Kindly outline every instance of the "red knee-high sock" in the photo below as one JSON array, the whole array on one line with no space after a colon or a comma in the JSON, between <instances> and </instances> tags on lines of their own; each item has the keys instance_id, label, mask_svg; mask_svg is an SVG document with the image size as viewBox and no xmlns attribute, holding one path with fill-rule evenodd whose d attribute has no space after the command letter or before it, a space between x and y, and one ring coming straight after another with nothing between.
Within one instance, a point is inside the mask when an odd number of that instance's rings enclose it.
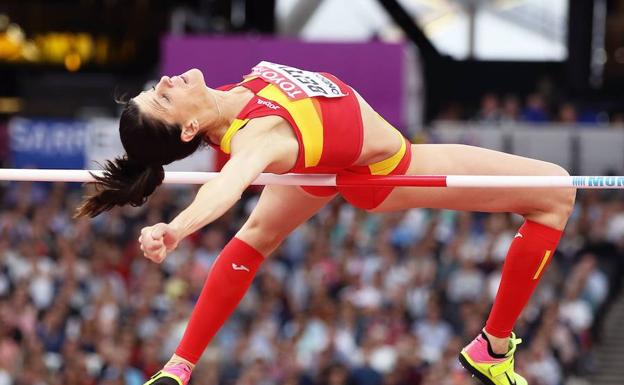
<instances>
[{"instance_id":1,"label":"red knee-high sock","mask_svg":"<svg viewBox=\"0 0 624 385\"><path fill-rule=\"evenodd\" d=\"M504 263L500 285L490 314L485 327L486 332L498 338L504 338L509 337L516 321L525 306L543 274L544 270L552 258L562 233L562 231L534 222L526 220L517 233L510 247Z\"/></svg>"},{"instance_id":2,"label":"red knee-high sock","mask_svg":"<svg viewBox=\"0 0 624 385\"><path fill-rule=\"evenodd\" d=\"M195 364L199 359L208 344L241 300L250 286L259 267L264 259L260 253L248 244L237 238L233 238L224 248L212 266L199 298L191 315L190 320L180 343L176 351L177 355Z\"/></svg>"}]
</instances>

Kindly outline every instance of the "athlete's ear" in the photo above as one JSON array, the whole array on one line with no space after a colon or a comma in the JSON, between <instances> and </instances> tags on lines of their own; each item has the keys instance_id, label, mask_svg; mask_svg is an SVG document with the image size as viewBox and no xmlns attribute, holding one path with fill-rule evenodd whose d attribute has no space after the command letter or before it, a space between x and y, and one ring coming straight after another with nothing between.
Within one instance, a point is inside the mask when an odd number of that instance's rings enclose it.
<instances>
[{"instance_id":1,"label":"athlete's ear","mask_svg":"<svg viewBox=\"0 0 624 385\"><path fill-rule=\"evenodd\" d=\"M193 119L184 124L182 128L181 133L181 140L184 142L190 142L195 137L199 130L199 125L197 119Z\"/></svg>"}]
</instances>

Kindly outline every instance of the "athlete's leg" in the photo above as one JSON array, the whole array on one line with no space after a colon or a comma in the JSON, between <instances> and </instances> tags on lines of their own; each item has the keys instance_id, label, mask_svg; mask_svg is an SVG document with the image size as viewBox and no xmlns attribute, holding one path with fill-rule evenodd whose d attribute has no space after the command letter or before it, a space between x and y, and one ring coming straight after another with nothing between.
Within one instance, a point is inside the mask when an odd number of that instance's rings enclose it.
<instances>
[{"instance_id":1,"label":"athlete's leg","mask_svg":"<svg viewBox=\"0 0 624 385\"><path fill-rule=\"evenodd\" d=\"M289 233L312 216L333 197L315 197L306 193L296 186L267 186L262 193L257 205L246 222L236 235L224 248L212 266L183 337L174 356L168 364L184 361L192 368L199 358L207 345L238 304L251 284L258 268L264 259L287 237Z\"/></svg>"},{"instance_id":2,"label":"athlete's leg","mask_svg":"<svg viewBox=\"0 0 624 385\"><path fill-rule=\"evenodd\" d=\"M315 214L337 195L336 194L325 197L320 197L312 195L295 186L286 186L272 185L265 188L255 208L245 223L237 233L236 237L249 244L266 257L275 250L292 231Z\"/></svg>"},{"instance_id":3,"label":"athlete's leg","mask_svg":"<svg viewBox=\"0 0 624 385\"><path fill-rule=\"evenodd\" d=\"M468 211L499 212L511 212L523 215L528 219L560 230L564 228L574 203L575 190L571 188L546 188L540 189L516 188L423 188L397 187L375 211L392 211L415 207L441 208ZM530 175L565 176L569 174L560 166L550 163L472 146L445 144L428 144L416 145L412 144L412 158L407 175Z\"/></svg>"},{"instance_id":4,"label":"athlete's leg","mask_svg":"<svg viewBox=\"0 0 624 385\"><path fill-rule=\"evenodd\" d=\"M395 189L375 211L388 211L416 207L425 207L488 212L511 212L523 215L527 220L519 232L523 235L514 239L505 262L501 283L486 329L494 350L499 353L506 352L511 329L537 283L549 258L552 254L573 207L576 191L571 188L527 189L509 188L505 189L465 188L417 188L401 187ZM475 147L462 145L412 145L412 159L407 175L459 175L466 174L489 175L537 175L556 176L569 175L565 170L554 164Z\"/></svg>"},{"instance_id":5,"label":"athlete's leg","mask_svg":"<svg viewBox=\"0 0 624 385\"><path fill-rule=\"evenodd\" d=\"M576 191L570 188L546 189L532 189L396 188L376 210L380 211L395 210L411 207L426 207L489 212L511 212L524 215L525 222L512 242L504 264L500 286L483 333L462 350L459 357L461 364L486 385L527 385L526 380L514 371L514 353L519 340L510 332L518 317L528 301L555 249L573 207ZM416 175L457 175L466 174L489 175L530 175L563 176L568 175L564 169L553 164L494 151L463 145L413 145L411 162L407 174Z\"/></svg>"}]
</instances>

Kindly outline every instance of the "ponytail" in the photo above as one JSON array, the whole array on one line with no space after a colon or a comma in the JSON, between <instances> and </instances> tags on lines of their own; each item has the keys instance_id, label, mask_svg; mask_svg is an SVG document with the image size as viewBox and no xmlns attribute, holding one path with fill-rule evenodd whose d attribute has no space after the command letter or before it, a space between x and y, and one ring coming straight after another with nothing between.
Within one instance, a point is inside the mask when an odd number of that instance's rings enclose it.
<instances>
[{"instance_id":1,"label":"ponytail","mask_svg":"<svg viewBox=\"0 0 624 385\"><path fill-rule=\"evenodd\" d=\"M203 145L202 135L196 135L190 142L183 142L180 137L182 131L180 125L172 124L147 116L141 112L136 102L131 99L126 103L121 115L119 127L120 138L127 155L116 158L112 161L106 161L102 176L93 175L96 181L90 183L95 186L95 193L87 197L76 211L74 217L88 216L93 217L115 206L121 206L128 204L135 206L141 206L164 179L164 171L162 166L184 158L190 155Z\"/></svg>"},{"instance_id":2,"label":"ponytail","mask_svg":"<svg viewBox=\"0 0 624 385\"><path fill-rule=\"evenodd\" d=\"M164 170L161 164L146 165L123 156L116 158L112 161L106 161L102 176L91 174L97 181L88 183L95 185L95 193L87 197L77 209L74 215L75 218L85 216L93 217L116 206L121 206L128 204L135 206L141 206L162 182L164 178Z\"/></svg>"}]
</instances>

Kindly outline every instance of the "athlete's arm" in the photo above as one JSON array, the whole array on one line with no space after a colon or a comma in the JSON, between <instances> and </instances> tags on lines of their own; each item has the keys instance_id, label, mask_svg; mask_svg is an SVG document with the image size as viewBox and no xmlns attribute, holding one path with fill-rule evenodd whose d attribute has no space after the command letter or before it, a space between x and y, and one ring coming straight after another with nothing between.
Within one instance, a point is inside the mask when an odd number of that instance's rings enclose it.
<instances>
[{"instance_id":1,"label":"athlete's arm","mask_svg":"<svg viewBox=\"0 0 624 385\"><path fill-rule=\"evenodd\" d=\"M139 239L144 255L156 262L162 262L167 252L175 248L180 240L219 218L237 202L246 188L272 163L281 161L286 154L284 148L277 137L268 133L266 128L250 125L255 124L262 124L259 118L259 122L254 121L250 122L248 127L236 134L232 141L231 157L222 169L218 176L201 186L192 203L172 220L169 224L159 224L144 228Z\"/></svg>"}]
</instances>

